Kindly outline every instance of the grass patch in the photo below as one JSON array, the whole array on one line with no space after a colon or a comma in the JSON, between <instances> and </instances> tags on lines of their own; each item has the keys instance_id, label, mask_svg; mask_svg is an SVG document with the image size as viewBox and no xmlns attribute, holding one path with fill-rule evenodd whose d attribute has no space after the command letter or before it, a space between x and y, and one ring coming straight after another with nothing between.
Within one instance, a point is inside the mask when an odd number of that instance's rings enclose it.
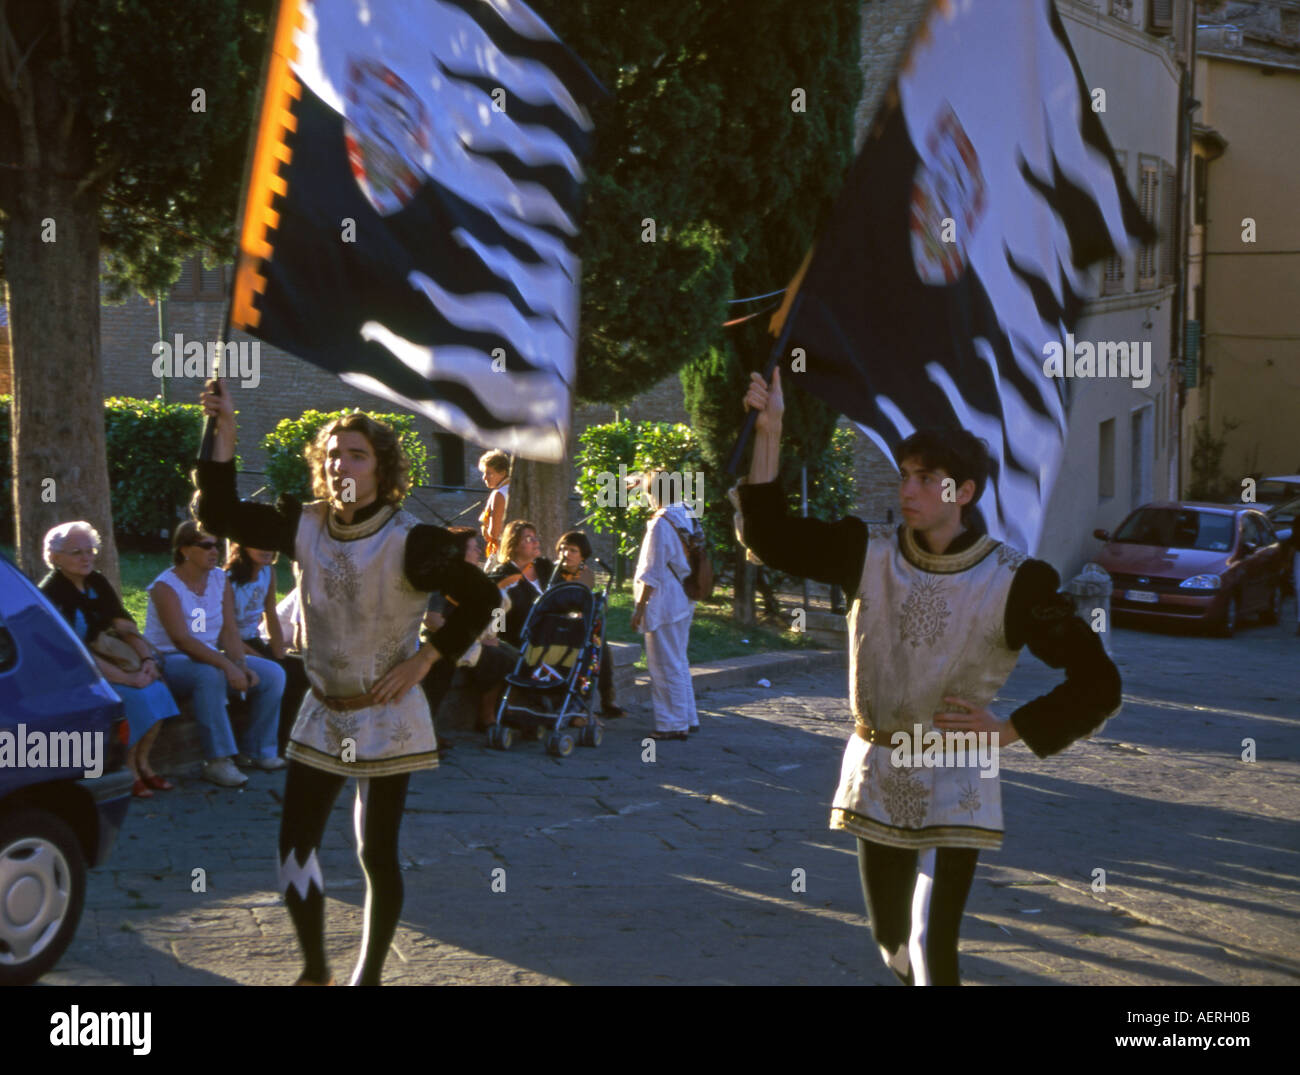
<instances>
[{"instance_id":1,"label":"grass patch","mask_svg":"<svg viewBox=\"0 0 1300 1075\"><path fill-rule=\"evenodd\" d=\"M688 645L688 658L692 664L712 662L768 650L792 650L817 647L807 635L764 625L742 627L731 618L731 593L719 590L714 593L720 600L697 604ZM634 603L630 592L611 592L606 627L606 638L611 641L643 643L643 637L631 630L630 621ZM644 654L635 667L645 669Z\"/></svg>"}]
</instances>

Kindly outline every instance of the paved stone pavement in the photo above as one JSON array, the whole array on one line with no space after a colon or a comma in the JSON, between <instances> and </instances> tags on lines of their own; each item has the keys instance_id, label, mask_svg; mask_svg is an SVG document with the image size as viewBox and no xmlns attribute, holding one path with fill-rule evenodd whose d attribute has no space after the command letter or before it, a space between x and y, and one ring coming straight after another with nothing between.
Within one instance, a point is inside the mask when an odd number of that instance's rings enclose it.
<instances>
[{"instance_id":1,"label":"paved stone pavement","mask_svg":"<svg viewBox=\"0 0 1300 1075\"><path fill-rule=\"evenodd\" d=\"M554 760L532 741L498 754L464 737L438 771L414 777L402 837L407 902L385 977L392 984L885 984L891 981L872 950L862 910L852 838L826 830L828 804L850 726L842 667L774 674L772 687L734 686L700 694L703 731L690 742L657 743L655 762L643 761L642 737L651 726L648 705L609 725L603 747ZM1046 761L1015 744L1001 756L1007 835L1002 851L982 854L961 941L963 978L972 984L1297 984L1300 971L1300 642L1287 626L1246 628L1232 641L1116 629L1113 643L1125 682L1126 707L1098 736ZM179 790L134 807L109 867L93 872L82 927L48 984L274 984L291 982L300 968L290 922L274 887L274 857L283 775L255 774L243 792L220 790L189 776ZM328 930L335 973L345 979L356 953L364 891L353 850L348 792L336 807L322 854L328 892ZM1026 653L995 708L1003 712L1059 683L1059 676ZM207 892L190 891L196 868L206 870ZM1255 741L1256 761L1240 758L1247 737ZM1105 870L1105 892L1091 889L1096 869ZM795 870L804 871L806 891L795 891Z\"/></svg>"}]
</instances>

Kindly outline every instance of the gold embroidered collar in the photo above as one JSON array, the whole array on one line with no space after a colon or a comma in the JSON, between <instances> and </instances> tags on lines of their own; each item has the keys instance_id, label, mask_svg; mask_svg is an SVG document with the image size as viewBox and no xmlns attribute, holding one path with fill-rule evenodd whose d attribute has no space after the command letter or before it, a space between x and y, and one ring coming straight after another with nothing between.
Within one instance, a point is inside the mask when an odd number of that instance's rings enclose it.
<instances>
[{"instance_id":1,"label":"gold embroidered collar","mask_svg":"<svg viewBox=\"0 0 1300 1075\"><path fill-rule=\"evenodd\" d=\"M944 574L957 573L969 570L991 553L1000 543L983 533L968 548L956 553L938 555L922 549L917 541L911 528L903 526L900 547L904 556L911 564L927 572Z\"/></svg>"},{"instance_id":2,"label":"gold embroidered collar","mask_svg":"<svg viewBox=\"0 0 1300 1075\"><path fill-rule=\"evenodd\" d=\"M343 523L327 505L327 523L329 535L337 540L346 541L353 541L371 536L380 530L397 512L397 505L385 504L380 509L361 521L350 524Z\"/></svg>"}]
</instances>

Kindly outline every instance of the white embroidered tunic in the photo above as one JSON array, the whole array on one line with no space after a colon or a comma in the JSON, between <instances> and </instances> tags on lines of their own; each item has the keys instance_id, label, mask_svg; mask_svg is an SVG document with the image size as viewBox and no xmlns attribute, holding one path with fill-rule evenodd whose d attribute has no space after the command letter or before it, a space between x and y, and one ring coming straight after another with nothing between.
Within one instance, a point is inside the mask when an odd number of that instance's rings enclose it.
<instances>
[{"instance_id":1,"label":"white embroidered tunic","mask_svg":"<svg viewBox=\"0 0 1300 1075\"><path fill-rule=\"evenodd\" d=\"M428 595L412 587L402 567L407 535L418 520L404 511L388 506L359 524L345 525L332 516L321 501L304 506L295 539L295 558L300 566L299 592L302 606L306 670L313 687L330 698L348 698L366 693L395 665L416 653ZM344 711L330 708L309 690L293 727L286 755L305 764L342 775L364 777L389 775L437 767L437 742L424 691L416 687L391 703Z\"/></svg>"},{"instance_id":2,"label":"white embroidered tunic","mask_svg":"<svg viewBox=\"0 0 1300 1075\"><path fill-rule=\"evenodd\" d=\"M996 849L1001 846L1002 826L999 778L982 776L977 751L968 749L960 766L957 751L923 753L924 734L935 731L933 715L951 708L943 699L954 696L986 709L1015 667L1019 651L1008 647L1004 632L1005 612L1012 581L1025 555L985 536L960 553L938 556L922 550L905 527L900 539L892 527L872 527L859 587L849 618L851 704L857 723L873 728L872 743L856 734L847 743L829 825L878 843L901 848L959 847ZM907 732L912 756L895 750L894 732ZM923 740L914 742L919 724Z\"/></svg>"}]
</instances>

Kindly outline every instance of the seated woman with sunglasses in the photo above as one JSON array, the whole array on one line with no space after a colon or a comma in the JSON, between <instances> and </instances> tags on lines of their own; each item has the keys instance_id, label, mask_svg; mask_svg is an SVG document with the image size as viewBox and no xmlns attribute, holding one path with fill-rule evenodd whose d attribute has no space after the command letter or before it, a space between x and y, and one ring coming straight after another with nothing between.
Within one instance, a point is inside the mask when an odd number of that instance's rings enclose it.
<instances>
[{"instance_id":1,"label":"seated woman with sunglasses","mask_svg":"<svg viewBox=\"0 0 1300 1075\"><path fill-rule=\"evenodd\" d=\"M100 535L88 522L76 521L53 527L44 538L44 558L52 570L39 586L88 648L100 634L110 629L140 657L139 667L131 672L90 651L100 671L123 703L129 731L127 764L135 776L133 796L152 799L155 790L172 790L175 784L152 771L148 756L165 719L179 714L177 706L162 678L162 671L110 582L94 568L100 545Z\"/></svg>"},{"instance_id":2,"label":"seated woman with sunglasses","mask_svg":"<svg viewBox=\"0 0 1300 1075\"><path fill-rule=\"evenodd\" d=\"M173 537L173 565L150 584L145 638L163 654L165 678L178 700L192 700L204 754L203 778L223 787L240 787L249 779L235 767L236 742L227 711L228 693L247 694L251 718L244 736L244 752L259 769L274 770L286 766L276 751L280 703L286 675L276 662L246 653L239 635L232 590L219 562L217 539L203 532L197 523L187 520L178 526Z\"/></svg>"}]
</instances>

